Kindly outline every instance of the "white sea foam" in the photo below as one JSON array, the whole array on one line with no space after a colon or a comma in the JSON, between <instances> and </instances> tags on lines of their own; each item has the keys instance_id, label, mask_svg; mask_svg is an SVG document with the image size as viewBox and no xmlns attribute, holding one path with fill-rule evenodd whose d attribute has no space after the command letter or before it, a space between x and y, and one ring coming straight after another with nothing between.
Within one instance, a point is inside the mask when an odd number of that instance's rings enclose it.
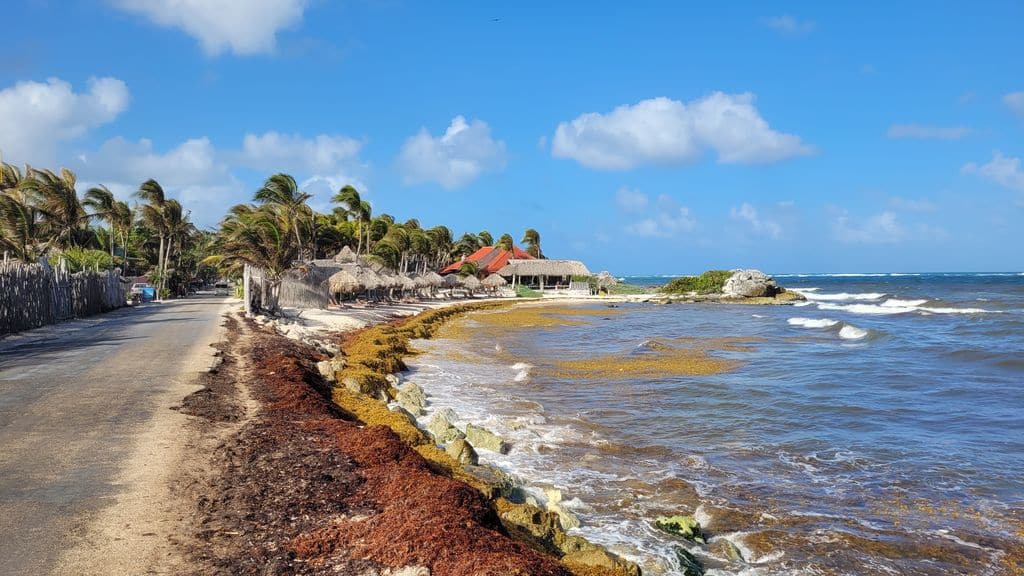
<instances>
[{"instance_id":1,"label":"white sea foam","mask_svg":"<svg viewBox=\"0 0 1024 576\"><path fill-rule=\"evenodd\" d=\"M807 328L826 328L838 324L838 320L826 319L815 319L799 317L794 317L787 320L790 325L799 326Z\"/></svg>"},{"instance_id":2,"label":"white sea foam","mask_svg":"<svg viewBox=\"0 0 1024 576\"><path fill-rule=\"evenodd\" d=\"M844 325L839 332L839 336L844 339L851 340L857 340L862 339L868 335L868 331L851 325Z\"/></svg>"},{"instance_id":3,"label":"white sea foam","mask_svg":"<svg viewBox=\"0 0 1024 576\"><path fill-rule=\"evenodd\" d=\"M813 304L813 302L809 301L800 301L802 302L797 302L792 305L795 307L801 307L808 306Z\"/></svg>"},{"instance_id":4,"label":"white sea foam","mask_svg":"<svg viewBox=\"0 0 1024 576\"><path fill-rule=\"evenodd\" d=\"M906 300L891 298L884 301L880 306L887 307L918 307L928 302L928 299Z\"/></svg>"},{"instance_id":5,"label":"white sea foam","mask_svg":"<svg viewBox=\"0 0 1024 576\"><path fill-rule=\"evenodd\" d=\"M917 301L899 301L890 303L878 304L840 304L824 302L818 304L819 310L846 311L854 314L873 315L884 315L903 314L917 312L923 315L934 314L972 314L995 313L995 311L978 308L965 308L921 306Z\"/></svg>"},{"instance_id":6,"label":"white sea foam","mask_svg":"<svg viewBox=\"0 0 1024 576\"><path fill-rule=\"evenodd\" d=\"M877 300L882 298L887 294L883 293L822 293L811 292L803 294L808 300L821 301L835 301L858 300ZM801 292L798 288L795 292Z\"/></svg>"}]
</instances>

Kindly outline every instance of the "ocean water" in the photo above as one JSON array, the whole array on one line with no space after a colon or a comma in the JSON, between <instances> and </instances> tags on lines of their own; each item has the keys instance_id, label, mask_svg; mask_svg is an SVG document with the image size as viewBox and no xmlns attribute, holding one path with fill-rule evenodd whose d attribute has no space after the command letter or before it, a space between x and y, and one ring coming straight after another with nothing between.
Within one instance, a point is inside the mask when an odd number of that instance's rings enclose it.
<instances>
[{"instance_id":1,"label":"ocean water","mask_svg":"<svg viewBox=\"0 0 1024 576\"><path fill-rule=\"evenodd\" d=\"M560 489L564 505L581 523L575 531L639 563L647 574L681 574L673 548L682 545L700 559L711 574L1024 574L1024 274L1008 274L884 275L778 275L781 284L805 294L809 302L794 306L674 305L582 305L583 314L556 316L572 322L498 328L471 315L457 321L450 337L416 343L424 353L411 360L408 378L424 387L432 410L452 407L463 422L479 423L510 438L514 448L507 456L481 451L481 461L504 468L543 503L546 489ZM563 360L648 354L652 342L701 349L736 363L732 370L705 376L655 374L626 379L607 376L572 378L557 368ZM656 515L695 514L711 537L707 546L687 543L653 528ZM727 543L739 549L742 559L728 553Z\"/></svg>"}]
</instances>

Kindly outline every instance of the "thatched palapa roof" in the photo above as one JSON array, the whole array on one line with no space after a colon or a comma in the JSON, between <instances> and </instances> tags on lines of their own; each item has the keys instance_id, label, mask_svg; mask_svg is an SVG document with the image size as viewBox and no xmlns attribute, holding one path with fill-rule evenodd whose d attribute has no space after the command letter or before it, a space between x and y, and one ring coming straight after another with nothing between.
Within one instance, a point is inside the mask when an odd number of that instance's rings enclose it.
<instances>
[{"instance_id":1,"label":"thatched palapa roof","mask_svg":"<svg viewBox=\"0 0 1024 576\"><path fill-rule=\"evenodd\" d=\"M492 274L486 278L482 282L482 286L490 288L494 288L506 285L507 281L498 274Z\"/></svg>"},{"instance_id":2,"label":"thatched palapa roof","mask_svg":"<svg viewBox=\"0 0 1024 576\"><path fill-rule=\"evenodd\" d=\"M356 263L358 260L358 256L352 251L350 247L344 246L333 259L339 263Z\"/></svg>"},{"instance_id":3,"label":"thatched palapa roof","mask_svg":"<svg viewBox=\"0 0 1024 576\"><path fill-rule=\"evenodd\" d=\"M428 284L429 286L438 287L445 285L445 278L435 272L431 271L422 276Z\"/></svg>"},{"instance_id":4,"label":"thatched palapa roof","mask_svg":"<svg viewBox=\"0 0 1024 576\"><path fill-rule=\"evenodd\" d=\"M352 293L360 291L362 287L357 277L347 271L343 270L332 275L328 280L329 290L333 293Z\"/></svg>"},{"instance_id":5,"label":"thatched palapa roof","mask_svg":"<svg viewBox=\"0 0 1024 576\"><path fill-rule=\"evenodd\" d=\"M468 289L473 290L479 288L481 285L481 281L474 276L466 276L462 281L463 286Z\"/></svg>"},{"instance_id":6,"label":"thatched palapa roof","mask_svg":"<svg viewBox=\"0 0 1024 576\"><path fill-rule=\"evenodd\" d=\"M450 274L443 277L444 286L449 287L454 287L463 284L457 274Z\"/></svg>"},{"instance_id":7,"label":"thatched palapa roof","mask_svg":"<svg viewBox=\"0 0 1024 576\"><path fill-rule=\"evenodd\" d=\"M501 276L510 277L514 275L521 276L591 276L590 272L582 262L574 260L524 259L514 259L498 271Z\"/></svg>"}]
</instances>

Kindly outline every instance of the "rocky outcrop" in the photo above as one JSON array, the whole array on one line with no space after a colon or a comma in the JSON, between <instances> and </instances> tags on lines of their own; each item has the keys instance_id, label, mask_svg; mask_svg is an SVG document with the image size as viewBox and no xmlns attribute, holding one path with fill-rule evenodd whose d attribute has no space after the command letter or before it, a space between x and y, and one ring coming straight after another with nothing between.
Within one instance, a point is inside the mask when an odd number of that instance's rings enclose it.
<instances>
[{"instance_id":1,"label":"rocky outcrop","mask_svg":"<svg viewBox=\"0 0 1024 576\"><path fill-rule=\"evenodd\" d=\"M747 298L772 297L781 292L781 289L773 278L758 270L736 270L726 281L722 290L723 296L731 298Z\"/></svg>"},{"instance_id":2,"label":"rocky outcrop","mask_svg":"<svg viewBox=\"0 0 1024 576\"><path fill-rule=\"evenodd\" d=\"M474 446L478 448L488 450L502 454L507 454L509 450L509 446L501 437L486 429L472 424L467 424L465 433L468 441Z\"/></svg>"},{"instance_id":3,"label":"rocky outcrop","mask_svg":"<svg viewBox=\"0 0 1024 576\"><path fill-rule=\"evenodd\" d=\"M674 550L680 569L684 576L704 576L705 572L703 567L699 560L690 552L681 546L675 546Z\"/></svg>"},{"instance_id":4,"label":"rocky outcrop","mask_svg":"<svg viewBox=\"0 0 1024 576\"><path fill-rule=\"evenodd\" d=\"M568 530L579 527L580 523L578 518L564 507L562 497L561 491L556 489L548 489L544 490L547 501L547 511L555 513L559 516L560 523L563 529Z\"/></svg>"}]
</instances>

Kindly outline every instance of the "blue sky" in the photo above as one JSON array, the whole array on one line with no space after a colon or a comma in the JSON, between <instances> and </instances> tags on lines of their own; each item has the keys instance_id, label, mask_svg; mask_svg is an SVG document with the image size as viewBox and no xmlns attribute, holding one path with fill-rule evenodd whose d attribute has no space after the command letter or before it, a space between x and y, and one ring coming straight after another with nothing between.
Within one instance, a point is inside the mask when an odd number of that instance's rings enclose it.
<instances>
[{"instance_id":1,"label":"blue sky","mask_svg":"<svg viewBox=\"0 0 1024 576\"><path fill-rule=\"evenodd\" d=\"M380 212L464 231L521 234L527 226L539 229L545 253L623 274L690 273L713 267L756 267L775 272L1024 270L1024 46L1022 2L913 2L895 3L749 2L712 6L666 3L332 2L325 0L70 0L63 2L36 0L9 7L0 63L0 151L6 161L73 168L83 184L104 183L125 197L145 178L155 177L186 204L197 224L214 226L229 205L248 200L263 178L278 170L294 174L325 210L332 191L353 182Z\"/></svg>"}]
</instances>

